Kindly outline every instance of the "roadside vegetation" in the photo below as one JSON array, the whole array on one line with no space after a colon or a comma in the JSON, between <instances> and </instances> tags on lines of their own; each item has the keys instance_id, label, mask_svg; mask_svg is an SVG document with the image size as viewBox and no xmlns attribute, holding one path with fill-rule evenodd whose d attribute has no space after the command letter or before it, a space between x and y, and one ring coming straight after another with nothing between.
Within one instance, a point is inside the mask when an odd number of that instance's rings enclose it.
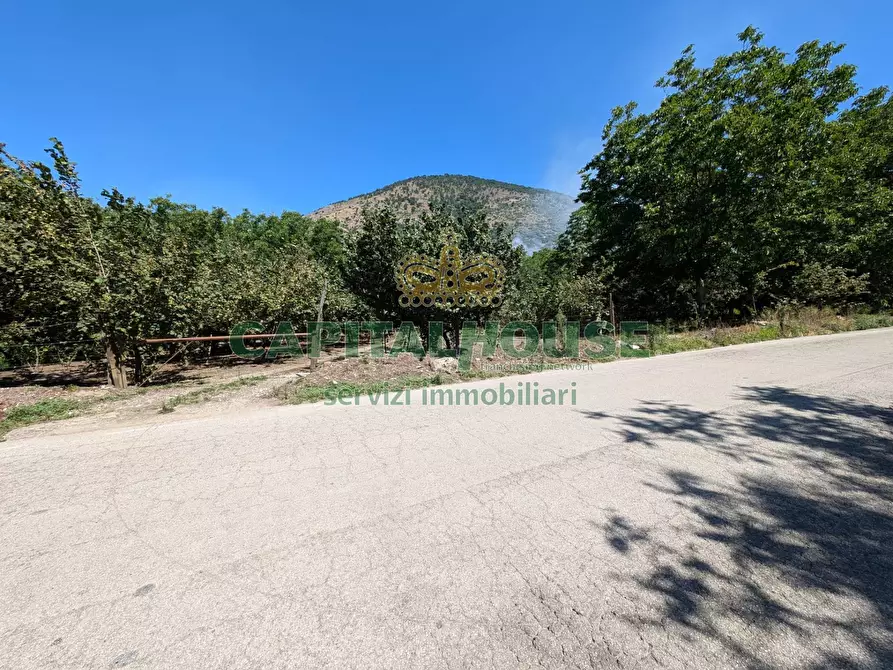
<instances>
[{"instance_id":1,"label":"roadside vegetation","mask_svg":"<svg viewBox=\"0 0 893 670\"><path fill-rule=\"evenodd\" d=\"M204 386L194 390L167 398L161 406L160 413L172 413L178 406L199 404L218 397L229 392L256 385L267 377L261 375L242 377L229 382Z\"/></svg>"},{"instance_id":2,"label":"roadside vegetation","mask_svg":"<svg viewBox=\"0 0 893 670\"><path fill-rule=\"evenodd\" d=\"M198 388L182 393L170 394L180 388L183 384L161 384L151 387L132 388L122 391L110 389L105 392L94 392L87 396L79 395L77 386L65 389L66 395L56 395L39 399L33 402L25 402L6 408L0 407L0 442L12 430L50 421L54 421L89 415L99 415L119 405L127 405L129 401L144 399L139 406L146 408L157 408L158 412L167 414L184 405L194 405L218 399L226 394L257 385L267 379L263 374L236 378L228 382L203 384Z\"/></svg>"},{"instance_id":3,"label":"roadside vegetation","mask_svg":"<svg viewBox=\"0 0 893 670\"><path fill-rule=\"evenodd\" d=\"M4 439L7 433L15 429L43 422L61 420L76 417L93 411L103 404L124 400L136 395L139 391L132 391L124 393L116 393L90 398L52 397L39 400L35 402L16 405L0 413L0 442Z\"/></svg>"},{"instance_id":4,"label":"roadside vegetation","mask_svg":"<svg viewBox=\"0 0 893 670\"><path fill-rule=\"evenodd\" d=\"M199 346L210 364L229 353L214 345L147 344L146 339L226 335L236 323L255 322L268 333L285 320L305 330L312 320L365 321L415 322L428 349L457 349L462 322L541 322L648 321L651 335L642 345L620 344L630 357L891 325L893 302L893 100L886 87L862 90L840 44L811 41L789 54L769 44L755 28L746 28L736 51L702 64L688 47L657 84L665 93L657 108L641 112L633 101L608 112L601 150L582 168L578 207L554 246L530 253L516 244L518 230L503 208L496 217L486 198L493 185L470 178L428 178L418 183L443 195L405 207L389 197L358 214L354 226L288 211L274 215L207 210L161 197L143 203L109 188L98 201L82 193L78 171L59 140L52 139L47 162L19 159L0 144L0 367L7 388L45 364L90 372L90 383L143 388L163 383L165 366L186 364ZM500 304L401 306L394 275L407 254L438 256L448 234L455 237L463 257L484 254L497 258L506 270ZM287 402L318 401L332 384L420 385L503 374L478 365L466 372L404 370L400 381L389 368L386 379L328 379L312 372L276 395ZM7 401L8 409L0 429L86 412L85 400ZM205 401L254 384L252 375L237 382L216 383L164 399L162 412ZM428 322L445 324L440 341L428 342ZM264 365L275 365L276 354L269 351ZM552 362L536 356L526 366ZM332 358L322 366L342 370Z\"/></svg>"},{"instance_id":5,"label":"roadside vegetation","mask_svg":"<svg viewBox=\"0 0 893 670\"><path fill-rule=\"evenodd\" d=\"M52 398L25 405L15 406L8 410L5 417L0 423L0 440L11 430L37 423L74 417L84 406L83 402L65 398Z\"/></svg>"},{"instance_id":6,"label":"roadside vegetation","mask_svg":"<svg viewBox=\"0 0 893 670\"><path fill-rule=\"evenodd\" d=\"M773 311L763 315L764 320L740 326L718 327L676 332L666 326L657 324L649 327L648 348L650 352L657 355L741 344L761 342L785 338L829 334L893 326L893 315L881 313L866 313L844 316L831 309L806 308L784 313Z\"/></svg>"},{"instance_id":7,"label":"roadside vegetation","mask_svg":"<svg viewBox=\"0 0 893 670\"><path fill-rule=\"evenodd\" d=\"M334 359L306 378L286 373L287 382L265 375L253 375L219 383L208 383L184 393L178 393L149 404L163 414L174 412L178 407L209 402L230 394L236 395L239 390L269 382L260 397L270 397L287 405L321 402L342 394L347 396L376 394L472 381L528 374L565 367L571 368L618 361L618 357L590 358L550 358L540 354L521 361L508 359L498 353L485 359L477 357L471 370L429 371L427 364L404 354L403 362L411 362L411 371L394 359ZM651 325L643 346L637 350L622 338L618 343L624 358L662 355L787 338L893 327L893 314L857 313L844 317L831 308L802 308L764 313L763 319L749 324L678 331L664 325ZM165 393L181 387L175 383L114 392L91 398L54 397L11 407L0 421L0 441L11 430L39 423L101 413L107 403L153 393ZM356 380L352 373L359 365L368 375Z\"/></svg>"},{"instance_id":8,"label":"roadside vegetation","mask_svg":"<svg viewBox=\"0 0 893 670\"><path fill-rule=\"evenodd\" d=\"M279 387L275 392L275 396L282 401L289 404L298 404L318 402L341 394L345 396L362 395L373 393L382 393L441 385L450 381L450 377L440 374L429 375L402 375L391 379L354 382L341 382L333 381L323 385L309 384L303 384L299 382L290 382Z\"/></svg>"}]
</instances>

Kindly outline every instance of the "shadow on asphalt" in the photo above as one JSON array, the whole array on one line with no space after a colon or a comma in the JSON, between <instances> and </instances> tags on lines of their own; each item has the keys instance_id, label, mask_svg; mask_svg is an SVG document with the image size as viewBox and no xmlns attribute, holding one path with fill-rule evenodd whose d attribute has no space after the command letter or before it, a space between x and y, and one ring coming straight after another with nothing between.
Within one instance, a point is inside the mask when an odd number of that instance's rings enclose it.
<instances>
[{"instance_id":1,"label":"shadow on asphalt","mask_svg":"<svg viewBox=\"0 0 893 670\"><path fill-rule=\"evenodd\" d=\"M716 486L682 469L666 471L666 481L652 486L669 496L692 520L695 541L682 548L663 545L622 516L613 516L603 526L607 543L623 556L637 545L662 558L655 564L628 573L636 588L658 595L663 604L661 615L649 623L659 626L667 619L722 644L752 668L775 668L767 652L758 653L729 630L753 627L781 635L814 636L839 633L861 648L861 659L845 652L828 652L810 668L893 668L893 409L771 387L744 389L745 410L737 415L712 414L669 403L645 403L631 415L619 417L626 441L657 448L650 438L685 439L737 463L751 462L771 466L775 460L795 464L796 479L767 476L737 475L737 486ZM850 617L832 607L802 607L775 592L795 592L796 600L822 603L859 602L863 615ZM772 441L772 446L754 444L757 438ZM605 414L590 411L592 418L606 418ZM723 557L713 563L701 556ZM780 581L783 589L770 588Z\"/></svg>"}]
</instances>

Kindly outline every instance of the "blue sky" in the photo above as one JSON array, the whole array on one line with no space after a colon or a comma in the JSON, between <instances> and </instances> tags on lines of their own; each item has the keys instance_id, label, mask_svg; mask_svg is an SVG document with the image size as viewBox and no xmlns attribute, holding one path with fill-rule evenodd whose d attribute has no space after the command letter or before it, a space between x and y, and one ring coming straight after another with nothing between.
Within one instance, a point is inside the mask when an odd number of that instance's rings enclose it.
<instances>
[{"instance_id":1,"label":"blue sky","mask_svg":"<svg viewBox=\"0 0 893 670\"><path fill-rule=\"evenodd\" d=\"M87 195L112 186L143 200L162 193L205 207L274 212L289 209L305 212L413 175L456 172L576 193L577 171L598 148L602 128L613 106L635 100L650 109L661 95L652 85L687 44L694 42L699 58L709 59L736 48L735 35L751 22L765 32L768 41L789 50L813 38L848 43L843 59L859 66L858 82L865 88L891 83L888 32L893 9L882 1L634 2L552 1L342 2L85 2L5 2L0 10L5 55L0 84L0 138L16 156L37 159L49 136L58 136L80 168Z\"/></svg>"}]
</instances>

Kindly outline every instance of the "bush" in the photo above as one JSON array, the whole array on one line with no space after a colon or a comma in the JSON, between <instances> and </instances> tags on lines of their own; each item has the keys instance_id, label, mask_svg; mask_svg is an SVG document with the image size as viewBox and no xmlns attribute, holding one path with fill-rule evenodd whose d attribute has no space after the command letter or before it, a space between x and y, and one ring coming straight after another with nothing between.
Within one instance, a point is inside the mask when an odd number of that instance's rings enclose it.
<instances>
[{"instance_id":1,"label":"bush","mask_svg":"<svg viewBox=\"0 0 893 670\"><path fill-rule=\"evenodd\" d=\"M753 329L740 329L721 331L717 331L712 338L715 343L720 346L726 346L738 344L753 343L768 341L781 338L779 327L768 325Z\"/></svg>"},{"instance_id":2,"label":"bush","mask_svg":"<svg viewBox=\"0 0 893 670\"><path fill-rule=\"evenodd\" d=\"M652 354L669 354L710 348L714 346L712 342L703 336L698 336L691 333L671 334L667 327L658 325L649 325L648 347Z\"/></svg>"},{"instance_id":3,"label":"bush","mask_svg":"<svg viewBox=\"0 0 893 670\"><path fill-rule=\"evenodd\" d=\"M876 328L893 327L893 315L885 314L858 314L853 317L853 326L854 330L864 330Z\"/></svg>"}]
</instances>

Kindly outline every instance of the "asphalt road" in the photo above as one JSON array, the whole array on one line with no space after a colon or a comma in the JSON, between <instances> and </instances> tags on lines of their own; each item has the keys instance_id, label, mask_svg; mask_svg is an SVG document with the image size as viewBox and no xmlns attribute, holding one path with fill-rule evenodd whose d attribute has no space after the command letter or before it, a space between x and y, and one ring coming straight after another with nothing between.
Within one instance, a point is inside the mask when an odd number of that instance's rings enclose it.
<instances>
[{"instance_id":1,"label":"asphalt road","mask_svg":"<svg viewBox=\"0 0 893 670\"><path fill-rule=\"evenodd\" d=\"M893 647L893 330L784 341L606 364L582 371L553 371L502 382L537 381L540 388L575 388L577 404L558 406L424 407L417 392L408 406L300 406L72 435L19 439L0 444L0 668L541 668L892 668ZM499 380L466 385L479 390L498 386Z\"/></svg>"}]
</instances>

